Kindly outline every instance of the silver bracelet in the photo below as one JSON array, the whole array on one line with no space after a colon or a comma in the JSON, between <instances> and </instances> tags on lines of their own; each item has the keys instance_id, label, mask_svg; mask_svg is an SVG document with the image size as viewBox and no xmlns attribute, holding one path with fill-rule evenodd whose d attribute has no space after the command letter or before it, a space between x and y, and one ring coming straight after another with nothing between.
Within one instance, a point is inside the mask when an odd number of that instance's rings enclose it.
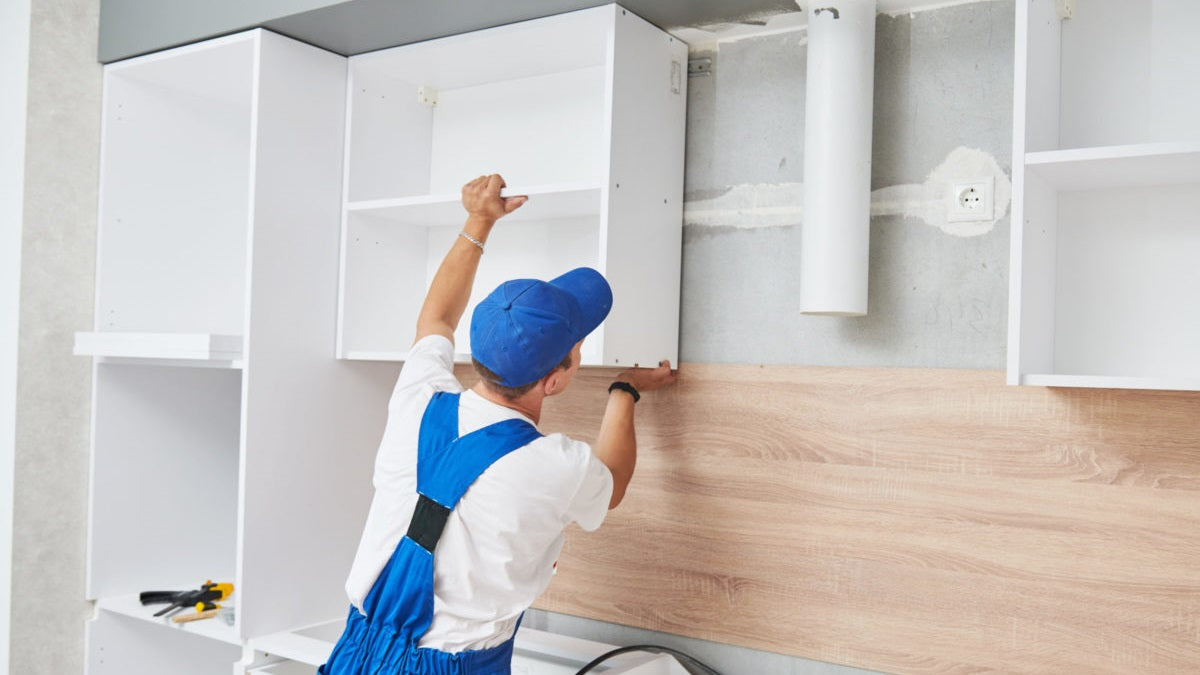
<instances>
[{"instance_id":1,"label":"silver bracelet","mask_svg":"<svg viewBox=\"0 0 1200 675\"><path fill-rule=\"evenodd\" d=\"M460 231L458 236L462 237L479 248L482 254L484 251L484 246L483 242L469 234L465 231Z\"/></svg>"}]
</instances>

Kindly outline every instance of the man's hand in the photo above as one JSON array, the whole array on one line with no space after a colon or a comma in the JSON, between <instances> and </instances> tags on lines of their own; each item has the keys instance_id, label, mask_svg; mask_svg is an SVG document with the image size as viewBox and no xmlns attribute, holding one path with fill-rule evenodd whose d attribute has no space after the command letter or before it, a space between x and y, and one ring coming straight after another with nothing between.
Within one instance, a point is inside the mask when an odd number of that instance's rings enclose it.
<instances>
[{"instance_id":1,"label":"man's hand","mask_svg":"<svg viewBox=\"0 0 1200 675\"><path fill-rule=\"evenodd\" d=\"M637 367L621 372L615 380L627 382L640 392L651 391L673 384L676 378L676 373L671 370L669 361L663 359L655 369Z\"/></svg>"},{"instance_id":2,"label":"man's hand","mask_svg":"<svg viewBox=\"0 0 1200 675\"><path fill-rule=\"evenodd\" d=\"M485 222L489 225L518 208L528 200L526 196L518 196L505 198L500 196L501 189L506 186L504 179L498 173L479 177L465 185L462 189L462 203L471 218L477 218Z\"/></svg>"},{"instance_id":3,"label":"man's hand","mask_svg":"<svg viewBox=\"0 0 1200 675\"><path fill-rule=\"evenodd\" d=\"M633 474L636 463L637 447L634 425L634 397L611 390L596 443L592 446L595 454L609 469L613 479L613 490L608 508L615 508L622 500ZM671 369L669 361L663 359L656 368L643 368L637 367L621 372L615 379L632 385L639 392L655 390L675 383L676 375Z\"/></svg>"},{"instance_id":4,"label":"man's hand","mask_svg":"<svg viewBox=\"0 0 1200 675\"><path fill-rule=\"evenodd\" d=\"M524 196L504 198L499 193L506 183L499 174L480 176L462 188L462 202L469 214L462 229L466 237L457 237L434 276L417 320L416 337L418 341L431 334L441 335L452 341L455 331L467 305L483 247L496 220L518 208L528 199Z\"/></svg>"}]
</instances>

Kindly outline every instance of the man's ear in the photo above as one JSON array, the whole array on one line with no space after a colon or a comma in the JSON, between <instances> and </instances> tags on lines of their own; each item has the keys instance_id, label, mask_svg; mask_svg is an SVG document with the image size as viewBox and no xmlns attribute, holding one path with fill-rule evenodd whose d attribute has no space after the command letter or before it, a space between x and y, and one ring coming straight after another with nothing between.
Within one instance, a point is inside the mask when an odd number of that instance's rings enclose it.
<instances>
[{"instance_id":1,"label":"man's ear","mask_svg":"<svg viewBox=\"0 0 1200 675\"><path fill-rule=\"evenodd\" d=\"M541 385L545 396L551 396L558 392L561 379L562 370L556 367L553 371L543 378Z\"/></svg>"}]
</instances>

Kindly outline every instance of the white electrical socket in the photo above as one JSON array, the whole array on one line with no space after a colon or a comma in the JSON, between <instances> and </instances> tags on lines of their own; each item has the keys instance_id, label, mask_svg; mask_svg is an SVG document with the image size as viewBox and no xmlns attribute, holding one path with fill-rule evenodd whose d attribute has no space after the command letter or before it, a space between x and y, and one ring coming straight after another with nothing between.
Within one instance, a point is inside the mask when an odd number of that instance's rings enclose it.
<instances>
[{"instance_id":1,"label":"white electrical socket","mask_svg":"<svg viewBox=\"0 0 1200 675\"><path fill-rule=\"evenodd\" d=\"M951 184L948 222L963 222L992 220L994 211L994 178L989 176L956 181Z\"/></svg>"}]
</instances>

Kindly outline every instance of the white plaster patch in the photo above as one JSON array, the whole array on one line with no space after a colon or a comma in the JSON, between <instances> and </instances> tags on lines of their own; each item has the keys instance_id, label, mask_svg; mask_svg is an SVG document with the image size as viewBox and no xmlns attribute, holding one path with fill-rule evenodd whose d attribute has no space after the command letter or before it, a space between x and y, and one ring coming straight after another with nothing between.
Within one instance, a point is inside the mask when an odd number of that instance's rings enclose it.
<instances>
[{"instance_id":1,"label":"white plaster patch","mask_svg":"<svg viewBox=\"0 0 1200 675\"><path fill-rule=\"evenodd\" d=\"M1011 198L1011 183L992 155L978 149L959 147L954 150L928 176L922 184L905 184L881 188L871 192L871 216L897 215L907 218L918 219L948 234L963 237L979 236L991 231L997 221L1007 214ZM804 183L779 183L775 184L745 184L734 186L718 196L684 202L684 226L709 227L730 227L744 229L785 226L802 224L804 215ZM992 219L972 222L949 222L948 217L953 182L989 176L994 180L994 211Z\"/></svg>"},{"instance_id":2,"label":"white plaster patch","mask_svg":"<svg viewBox=\"0 0 1200 675\"><path fill-rule=\"evenodd\" d=\"M684 202L684 225L715 227L756 228L793 225L802 222L804 195L804 183L780 183L776 184L745 184L734 186L717 197Z\"/></svg>"}]
</instances>

